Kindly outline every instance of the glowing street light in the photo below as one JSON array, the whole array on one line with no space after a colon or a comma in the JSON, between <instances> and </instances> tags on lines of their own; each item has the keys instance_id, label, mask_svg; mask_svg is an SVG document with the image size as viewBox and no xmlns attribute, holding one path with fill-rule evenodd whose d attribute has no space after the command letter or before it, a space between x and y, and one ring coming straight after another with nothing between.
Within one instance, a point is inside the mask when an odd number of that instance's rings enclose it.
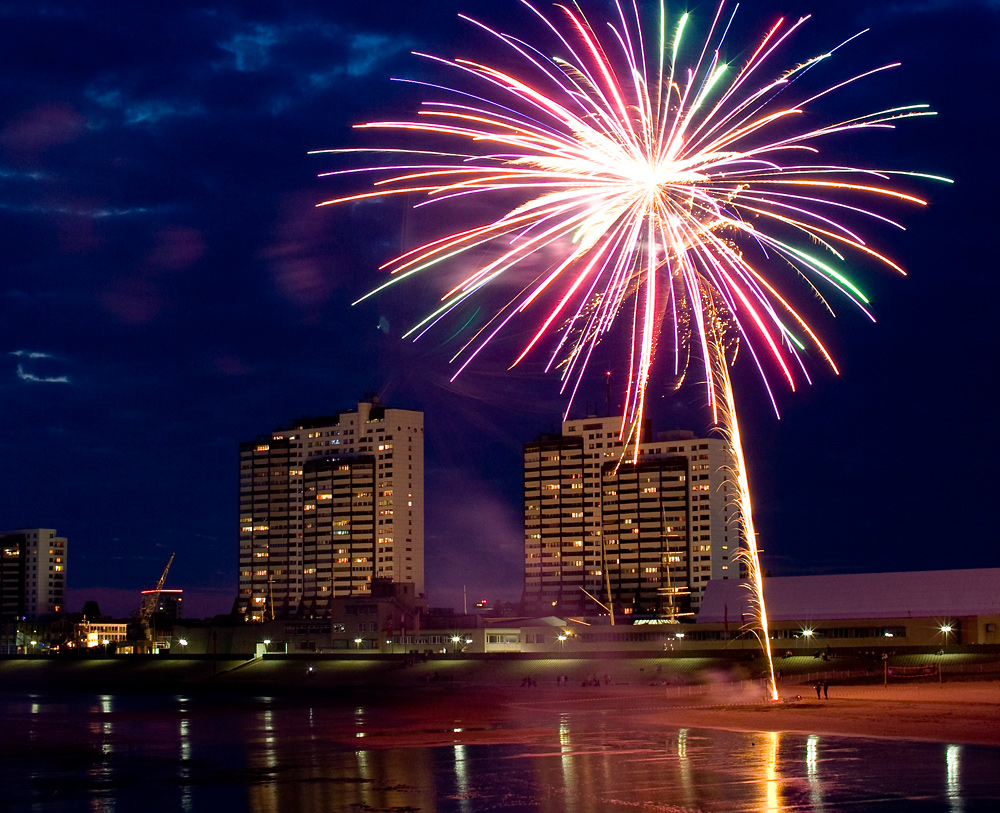
<instances>
[{"instance_id":1,"label":"glowing street light","mask_svg":"<svg viewBox=\"0 0 1000 813\"><path fill-rule=\"evenodd\" d=\"M354 639L354 643L356 644L356 647L359 651L363 640L361 637L358 637Z\"/></svg>"},{"instance_id":2,"label":"glowing street light","mask_svg":"<svg viewBox=\"0 0 1000 813\"><path fill-rule=\"evenodd\" d=\"M461 636L455 635L451 637L451 641L453 644L453 654L457 654L457 646L461 640Z\"/></svg>"}]
</instances>

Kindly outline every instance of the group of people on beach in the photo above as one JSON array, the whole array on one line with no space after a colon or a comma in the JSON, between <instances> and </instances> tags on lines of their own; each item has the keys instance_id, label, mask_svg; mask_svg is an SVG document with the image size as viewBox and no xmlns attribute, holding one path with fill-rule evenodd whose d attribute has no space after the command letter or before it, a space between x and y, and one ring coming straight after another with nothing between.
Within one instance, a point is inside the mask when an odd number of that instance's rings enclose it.
<instances>
[{"instance_id":1,"label":"group of people on beach","mask_svg":"<svg viewBox=\"0 0 1000 813\"><path fill-rule=\"evenodd\" d=\"M818 699L828 699L829 681L824 679L823 681L819 681L814 685Z\"/></svg>"}]
</instances>

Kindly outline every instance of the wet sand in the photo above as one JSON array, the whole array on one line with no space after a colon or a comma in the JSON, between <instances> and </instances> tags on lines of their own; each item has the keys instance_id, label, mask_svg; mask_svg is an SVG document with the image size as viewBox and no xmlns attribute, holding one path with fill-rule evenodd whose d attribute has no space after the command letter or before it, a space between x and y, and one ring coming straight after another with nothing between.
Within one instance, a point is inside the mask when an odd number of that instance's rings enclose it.
<instances>
[{"instance_id":1,"label":"wet sand","mask_svg":"<svg viewBox=\"0 0 1000 813\"><path fill-rule=\"evenodd\" d=\"M1000 681L976 683L934 684L881 687L830 687L830 699L819 700L810 686L783 687L784 697L779 703L763 701L758 684L748 685L740 694L730 689L684 694L668 688L644 686L497 688L457 688L453 691L429 692L385 707L382 715L367 721L366 746L422 746L453 743L550 742L562 715L611 715L631 718L637 728L708 728L741 731L775 731L1000 746Z\"/></svg>"},{"instance_id":2,"label":"wet sand","mask_svg":"<svg viewBox=\"0 0 1000 813\"><path fill-rule=\"evenodd\" d=\"M741 730L759 730L872 737L1000 746L1000 682L936 686L918 685L888 687L832 687L830 700L820 700L803 694L801 700L796 700L796 695L786 696L782 702L772 704L696 707L664 711L662 719L678 721L680 725Z\"/></svg>"}]
</instances>

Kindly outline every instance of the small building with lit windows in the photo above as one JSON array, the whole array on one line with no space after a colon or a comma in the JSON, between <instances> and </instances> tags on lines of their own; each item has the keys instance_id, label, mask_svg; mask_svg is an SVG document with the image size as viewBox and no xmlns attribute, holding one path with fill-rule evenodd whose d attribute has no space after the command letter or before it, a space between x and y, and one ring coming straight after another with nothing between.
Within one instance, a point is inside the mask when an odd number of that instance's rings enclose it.
<instances>
[{"instance_id":1,"label":"small building with lit windows","mask_svg":"<svg viewBox=\"0 0 1000 813\"><path fill-rule=\"evenodd\" d=\"M114 647L128 640L128 621L106 621L92 622L85 619L83 622L76 624L74 629L76 646L86 649L95 649L99 647L106 649L110 646Z\"/></svg>"}]
</instances>

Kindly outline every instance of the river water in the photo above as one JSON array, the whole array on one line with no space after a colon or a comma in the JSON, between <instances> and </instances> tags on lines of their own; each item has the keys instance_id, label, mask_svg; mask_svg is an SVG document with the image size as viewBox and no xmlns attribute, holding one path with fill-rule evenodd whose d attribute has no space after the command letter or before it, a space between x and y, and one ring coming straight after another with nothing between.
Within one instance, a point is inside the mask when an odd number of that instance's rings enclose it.
<instances>
[{"instance_id":1,"label":"river water","mask_svg":"<svg viewBox=\"0 0 1000 813\"><path fill-rule=\"evenodd\" d=\"M950 811L960 813L1000 810L1000 748L811 735L643 727L617 713L564 713L519 742L512 732L480 731L472 738L466 731L424 730L393 737L391 713L380 707L306 698L37 694L0 694L0 810L11 813L155 813L159 811L238 813L324 813L328 811L424 811L430 813L497 811L600 813L607 811Z\"/></svg>"}]
</instances>

